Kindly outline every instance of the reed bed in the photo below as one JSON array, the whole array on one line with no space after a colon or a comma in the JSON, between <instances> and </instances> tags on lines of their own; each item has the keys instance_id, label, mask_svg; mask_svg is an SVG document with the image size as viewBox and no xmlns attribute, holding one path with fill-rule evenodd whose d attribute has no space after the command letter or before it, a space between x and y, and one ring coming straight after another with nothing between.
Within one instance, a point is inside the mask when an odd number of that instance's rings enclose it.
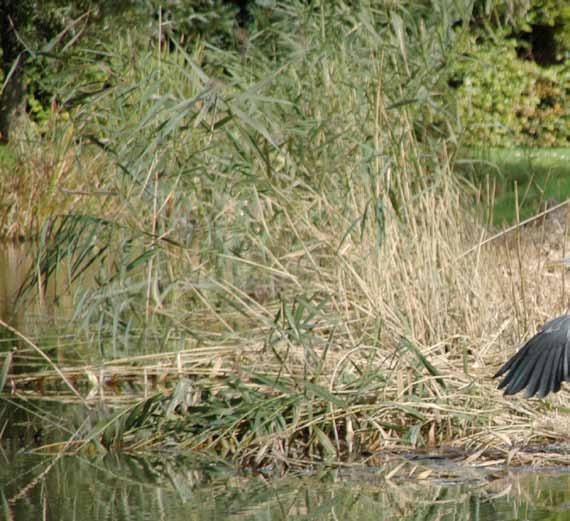
<instances>
[{"instance_id":1,"label":"reed bed","mask_svg":"<svg viewBox=\"0 0 570 521\"><path fill-rule=\"evenodd\" d=\"M493 240L477 208L482 195L453 172L462 130L446 90L446 60L458 59L457 38L447 17L411 6L376 11L362 6L355 11L340 1L329 9L281 3L282 17L255 36L260 42L245 56L198 43L190 53L175 41L143 50L134 33L122 39L108 52L114 86L74 111L75 154L95 175L80 187L88 211L53 215L42 233L35 266L21 288L21 301L41 292L57 273L72 294L77 335L89 348L68 362L31 373L18 366L18 357L43 349L33 341L4 362L4 392L27 393L55 383L89 405L98 399L120 396L127 381L140 393L82 439L84 443L135 450L162 448L212 452L254 467L316 461L356 461L381 451L460 446L475 459L499 452L498 461L527 462L517 446L568 439L567 393L541 402L502 398L490 376L543 321L566 310L565 271L547 264L565 253L566 229L550 230L547 220L521 227Z\"/></svg>"},{"instance_id":2,"label":"reed bed","mask_svg":"<svg viewBox=\"0 0 570 521\"><path fill-rule=\"evenodd\" d=\"M367 313L363 313L365 296L344 305L357 310L343 330L332 334L324 319L340 312L331 305L311 329L311 344L300 342L292 333L303 328L293 323L275 340L275 331L265 330L237 344L211 345L131 357L82 366L59 367L68 380L79 387L88 406L103 400L117 408L109 427L112 436L99 432L106 445L141 450L176 446L181 450L212 451L258 468L270 461L289 467L316 460L375 463L377 455L412 449L442 450L461 449L469 465L504 464L566 464L568 456L526 447L565 442L568 435L567 398L563 393L544 401L502 397L490 375L518 348L517 330L527 337L545 319L563 311L565 272L548 265L548 260L560 258L563 236L554 246L544 240L552 235L542 225L521 229L482 247L480 251L456 257L473 268L469 288L496 297L480 309L463 304L464 315L480 327L481 314L491 325L474 336L456 330L431 346L398 329L381 342L367 334L356 337L355 331L366 331ZM60 397L65 387L55 370L10 375L7 386L17 395L44 394L57 381ZM417 298L416 286L408 284L408 294L399 296L403 301ZM531 311L523 323L515 306ZM392 300L378 299L378 306L392 306ZM467 280L462 273L453 272L461 282ZM350 265L349 276L357 262L356 257ZM519 295L525 288L526 302Z\"/></svg>"}]
</instances>

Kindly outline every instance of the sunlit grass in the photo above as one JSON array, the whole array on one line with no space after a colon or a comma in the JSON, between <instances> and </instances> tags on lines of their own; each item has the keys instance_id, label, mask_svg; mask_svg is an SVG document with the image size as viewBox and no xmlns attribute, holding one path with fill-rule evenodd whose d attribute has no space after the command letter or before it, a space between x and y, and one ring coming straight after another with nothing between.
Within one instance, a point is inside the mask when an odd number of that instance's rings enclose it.
<instances>
[{"instance_id":1,"label":"sunlit grass","mask_svg":"<svg viewBox=\"0 0 570 521\"><path fill-rule=\"evenodd\" d=\"M483 201L488 213L492 215L492 225L499 226L516 222L517 217L524 220L544 209L546 204L562 203L570 196L570 148L528 149L494 149L471 150L463 155L470 158L461 161L457 169L460 173L472 176L473 182L485 192L485 186L493 185L493 192Z\"/></svg>"}]
</instances>

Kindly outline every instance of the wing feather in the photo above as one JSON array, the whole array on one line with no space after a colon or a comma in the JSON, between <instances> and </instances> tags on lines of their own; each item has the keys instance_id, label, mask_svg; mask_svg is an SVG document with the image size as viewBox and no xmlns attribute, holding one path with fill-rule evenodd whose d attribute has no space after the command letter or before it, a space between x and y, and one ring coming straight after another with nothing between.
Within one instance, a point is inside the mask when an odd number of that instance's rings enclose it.
<instances>
[{"instance_id":1,"label":"wing feather","mask_svg":"<svg viewBox=\"0 0 570 521\"><path fill-rule=\"evenodd\" d=\"M551 354L551 350L545 350L544 355L537 358L536 365L530 369L532 369L527 385L525 387L525 397L529 398L535 395L538 391L540 385L540 381L543 375L544 369Z\"/></svg>"},{"instance_id":2,"label":"wing feather","mask_svg":"<svg viewBox=\"0 0 570 521\"><path fill-rule=\"evenodd\" d=\"M494 377L505 376L499 385L499 389L504 389L504 394L509 395L525 390L525 396L529 398L536 395L542 398L553 392L558 392L563 381L570 381L570 315L564 315L548 322L511 358L498 370Z\"/></svg>"},{"instance_id":3,"label":"wing feather","mask_svg":"<svg viewBox=\"0 0 570 521\"><path fill-rule=\"evenodd\" d=\"M550 346L550 348L547 354L545 354L545 362L541 373L539 376L535 394L542 398L549 394L553 387L554 381L557 379L558 369L557 363L563 346L560 344L555 344Z\"/></svg>"}]
</instances>

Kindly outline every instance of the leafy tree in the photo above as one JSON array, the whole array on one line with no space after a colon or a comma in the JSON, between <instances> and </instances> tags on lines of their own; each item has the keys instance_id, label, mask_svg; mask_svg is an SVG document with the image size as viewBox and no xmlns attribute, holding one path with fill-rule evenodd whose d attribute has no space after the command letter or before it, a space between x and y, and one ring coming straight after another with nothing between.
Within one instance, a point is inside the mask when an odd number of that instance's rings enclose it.
<instances>
[{"instance_id":1,"label":"leafy tree","mask_svg":"<svg viewBox=\"0 0 570 521\"><path fill-rule=\"evenodd\" d=\"M0 141L9 141L10 134L20 117L26 113L26 102L31 90L36 92L42 88L38 86L38 79L53 73L53 69L35 75L35 86L28 76L31 68L41 69L42 60L62 57L60 50L68 48L69 41L75 43L80 39L91 38L99 39L102 28L116 27L134 23L143 30L152 28L159 16L165 31L180 36L181 41L189 41L197 35L207 36L210 42L215 41L218 45L227 46L233 39L233 32L237 23L245 23L248 16L247 8L252 0L199 0L188 2L148 0L144 1L124 0L0 0L0 46L2 54L0 104Z\"/></svg>"},{"instance_id":2,"label":"leafy tree","mask_svg":"<svg viewBox=\"0 0 570 521\"><path fill-rule=\"evenodd\" d=\"M18 36L17 29L27 24L31 10L31 2L26 0L18 2L11 0L0 0L0 44L2 51L2 62L3 86L0 97L0 139L4 141L8 140L12 123L18 115L24 114L25 106L24 65L26 60L25 50Z\"/></svg>"},{"instance_id":3,"label":"leafy tree","mask_svg":"<svg viewBox=\"0 0 570 521\"><path fill-rule=\"evenodd\" d=\"M29 75L30 68L40 63L41 59L60 57L57 53L71 42L75 43L88 33L87 29L109 16L121 13L133 5L130 0L111 1L81 0L70 1L60 0L0 0L0 46L2 54L1 64L0 119L0 141L8 141L13 130L19 120L26 113L26 103L30 88Z\"/></svg>"}]
</instances>

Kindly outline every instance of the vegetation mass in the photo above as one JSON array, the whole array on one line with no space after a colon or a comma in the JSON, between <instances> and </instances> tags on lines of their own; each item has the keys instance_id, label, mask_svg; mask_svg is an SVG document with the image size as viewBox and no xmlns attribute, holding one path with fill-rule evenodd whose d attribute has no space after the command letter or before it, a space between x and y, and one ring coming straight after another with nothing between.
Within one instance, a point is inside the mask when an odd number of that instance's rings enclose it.
<instances>
[{"instance_id":1,"label":"vegetation mass","mask_svg":"<svg viewBox=\"0 0 570 521\"><path fill-rule=\"evenodd\" d=\"M280 2L251 6L248 26L217 32L217 40L195 31L191 40L161 9L145 31L138 26L73 50L74 67L65 67L56 107L44 121L28 126L10 146L17 177L2 174L5 234L25 236L35 223L46 223L39 235L37 260L18 297L22 303L45 290L56 275L71 294L77 348L50 360L41 383L57 378L61 389L77 395L82 374L92 383L89 398L124 392L133 381L146 395L76 431L77 443L137 450L172 447L212 452L257 467L270 464L287 467L303 460L351 460L383 450L456 446L504 460L529 462L512 447L536 441L565 439L569 431L562 418L569 399L564 394L542 402L503 398L490 377L535 327L565 309L564 273L547 267L547 260L561 256L566 229L545 233L549 222L482 244L490 233L473 210L486 195L455 173L464 137L475 135L450 83L463 65L465 35L474 12L470 2L339 2ZM4 358L0 388L25 389L32 384L23 364L43 347L30 340Z\"/></svg>"}]
</instances>

